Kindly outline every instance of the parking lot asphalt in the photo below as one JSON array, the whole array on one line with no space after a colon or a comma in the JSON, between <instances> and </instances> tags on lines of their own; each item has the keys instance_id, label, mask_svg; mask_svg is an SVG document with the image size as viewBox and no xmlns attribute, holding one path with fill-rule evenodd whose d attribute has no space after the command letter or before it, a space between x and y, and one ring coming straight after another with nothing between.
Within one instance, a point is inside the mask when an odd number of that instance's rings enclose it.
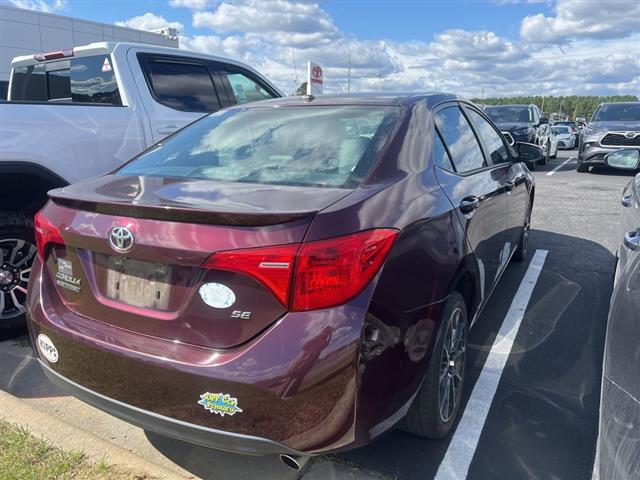
<instances>
[{"instance_id":1,"label":"parking lot asphalt","mask_svg":"<svg viewBox=\"0 0 640 480\"><path fill-rule=\"evenodd\" d=\"M455 478L447 467L453 462L473 480L492 478L565 479L590 479L596 443L602 355L619 233L620 193L633 175L602 169L583 174L575 172L575 151L560 151L556 160L536 170L536 200L533 215L529 258L523 263L510 265L470 334L470 346L462 423L452 437L443 441L429 441L395 430L366 447L342 454L314 458L302 479L408 479ZM206 479L235 478L285 479L298 477L274 458L246 457L195 447L140 430L62 394L47 382L31 355L28 346L16 339L0 342L0 388L39 408L100 436L180 474L188 474ZM542 261L540 270L530 266L533 256ZM498 386L493 395L486 394L492 381ZM505 349L504 332L512 339ZM478 413L486 406L486 418ZM474 431L479 437L472 442Z\"/></svg>"}]
</instances>

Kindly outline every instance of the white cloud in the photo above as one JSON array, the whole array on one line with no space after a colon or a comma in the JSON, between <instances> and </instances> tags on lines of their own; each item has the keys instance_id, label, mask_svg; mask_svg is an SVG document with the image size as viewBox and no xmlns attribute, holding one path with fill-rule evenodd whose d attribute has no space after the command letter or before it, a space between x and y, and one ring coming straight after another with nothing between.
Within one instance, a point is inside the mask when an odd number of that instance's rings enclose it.
<instances>
[{"instance_id":1,"label":"white cloud","mask_svg":"<svg viewBox=\"0 0 640 480\"><path fill-rule=\"evenodd\" d=\"M565 42L571 39L586 38L597 38L601 39L622 38L640 31L640 2L636 0L618 0L603 2L594 2L563 0L558 0L556 7L556 16L549 16L538 14L526 17L521 21L520 34L524 41L535 43L544 43Z\"/></svg>"},{"instance_id":2,"label":"white cloud","mask_svg":"<svg viewBox=\"0 0 640 480\"><path fill-rule=\"evenodd\" d=\"M50 13L61 10L66 7L66 0L55 0L50 2L43 0L10 0L13 5L20 8L45 12Z\"/></svg>"},{"instance_id":3,"label":"white cloud","mask_svg":"<svg viewBox=\"0 0 640 480\"><path fill-rule=\"evenodd\" d=\"M169 21L162 16L158 16L152 13L145 13L145 14L128 19L124 21L117 21L116 25L140 30L151 31L167 27L175 28L180 32L184 31L184 27L181 23Z\"/></svg>"},{"instance_id":4,"label":"white cloud","mask_svg":"<svg viewBox=\"0 0 640 480\"><path fill-rule=\"evenodd\" d=\"M169 2L170 6L175 7L184 7L195 10L201 10L207 7L212 3L211 0L170 0Z\"/></svg>"},{"instance_id":5,"label":"white cloud","mask_svg":"<svg viewBox=\"0 0 640 480\"><path fill-rule=\"evenodd\" d=\"M199 30L197 35L181 37L181 47L243 61L265 74L286 93L296 89L296 66L298 84L305 80L307 59L319 62L325 70L325 89L327 93L346 91L350 56L352 91L448 91L467 96L505 96L527 94L553 95L635 93L640 89L640 49L630 49L629 45L640 45L640 33L621 39L594 40L583 37L567 37L553 43L532 43L529 38L506 38L488 30L472 31L457 29L443 31L421 41L399 42L383 38L362 40L340 31L329 14L322 9L322 4L280 0L266 3L256 0L233 2L227 0L214 9L194 12L192 25ZM561 0L556 18L566 18L567 6ZM550 8L546 2L539 7L545 11ZM574 16L579 14L577 7L571 7ZM579 16L586 23L584 10ZM201 34L206 30L213 30L212 34Z\"/></svg>"},{"instance_id":6,"label":"white cloud","mask_svg":"<svg viewBox=\"0 0 640 480\"><path fill-rule=\"evenodd\" d=\"M292 44L307 44L320 41L329 41L338 37L338 30L330 16L316 4L312 3L292 2L284 0L275 0L268 2L257 0L248 0L238 3L222 2L215 11L195 12L193 19L193 26L197 28L209 28L219 33L234 32L240 32L267 35L275 34L281 36L288 35Z\"/></svg>"}]
</instances>

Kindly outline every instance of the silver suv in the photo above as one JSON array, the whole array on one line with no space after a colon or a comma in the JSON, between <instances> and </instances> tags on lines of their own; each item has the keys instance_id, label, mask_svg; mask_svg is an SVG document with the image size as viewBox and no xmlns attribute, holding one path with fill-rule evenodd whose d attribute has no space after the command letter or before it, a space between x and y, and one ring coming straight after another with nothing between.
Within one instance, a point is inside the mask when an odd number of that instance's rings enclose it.
<instances>
[{"instance_id":1,"label":"silver suv","mask_svg":"<svg viewBox=\"0 0 640 480\"><path fill-rule=\"evenodd\" d=\"M640 148L640 102L618 102L616 103L603 103L598 106L589 123L582 131L580 135L578 156L576 170L580 172L587 172L590 166L605 164L604 156L613 151L623 148Z\"/></svg>"}]
</instances>

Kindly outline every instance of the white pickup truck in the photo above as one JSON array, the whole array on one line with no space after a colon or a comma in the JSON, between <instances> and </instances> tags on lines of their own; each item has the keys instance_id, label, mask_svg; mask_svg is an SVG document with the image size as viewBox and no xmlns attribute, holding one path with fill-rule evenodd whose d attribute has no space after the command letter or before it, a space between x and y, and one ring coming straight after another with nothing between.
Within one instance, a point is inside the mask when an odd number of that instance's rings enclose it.
<instances>
[{"instance_id":1,"label":"white pickup truck","mask_svg":"<svg viewBox=\"0 0 640 480\"><path fill-rule=\"evenodd\" d=\"M26 292L31 263L36 253L32 219L36 211L44 205L49 190L110 171L173 132L209 113L231 105L282 96L281 92L263 76L250 67L235 61L171 48L122 43L96 43L74 49L20 57L13 59L8 100L0 102L0 331L20 325L24 321Z\"/></svg>"}]
</instances>

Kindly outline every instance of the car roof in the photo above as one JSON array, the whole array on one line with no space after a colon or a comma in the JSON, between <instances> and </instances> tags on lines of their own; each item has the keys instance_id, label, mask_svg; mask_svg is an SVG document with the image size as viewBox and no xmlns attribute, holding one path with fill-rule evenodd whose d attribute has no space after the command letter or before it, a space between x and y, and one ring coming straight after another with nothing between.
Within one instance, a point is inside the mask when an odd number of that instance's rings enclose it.
<instances>
[{"instance_id":1,"label":"car roof","mask_svg":"<svg viewBox=\"0 0 640 480\"><path fill-rule=\"evenodd\" d=\"M640 104L640 101L626 101L624 102L604 102L599 105L633 105Z\"/></svg>"},{"instance_id":2,"label":"car roof","mask_svg":"<svg viewBox=\"0 0 640 480\"><path fill-rule=\"evenodd\" d=\"M309 96L305 95L299 96L293 96L260 101L243 105L239 105L234 108L260 107L295 106L312 105L316 106L355 105L376 105L399 106L410 107L419 102L426 100L429 106L432 107L444 102L451 101L469 101L461 97L453 94L441 92L413 93L374 92L368 93L330 94L325 95Z\"/></svg>"},{"instance_id":3,"label":"car roof","mask_svg":"<svg viewBox=\"0 0 640 480\"><path fill-rule=\"evenodd\" d=\"M531 107L536 105L530 104L500 104L498 105L487 105L487 108L494 107L522 107L526 108Z\"/></svg>"}]
</instances>

